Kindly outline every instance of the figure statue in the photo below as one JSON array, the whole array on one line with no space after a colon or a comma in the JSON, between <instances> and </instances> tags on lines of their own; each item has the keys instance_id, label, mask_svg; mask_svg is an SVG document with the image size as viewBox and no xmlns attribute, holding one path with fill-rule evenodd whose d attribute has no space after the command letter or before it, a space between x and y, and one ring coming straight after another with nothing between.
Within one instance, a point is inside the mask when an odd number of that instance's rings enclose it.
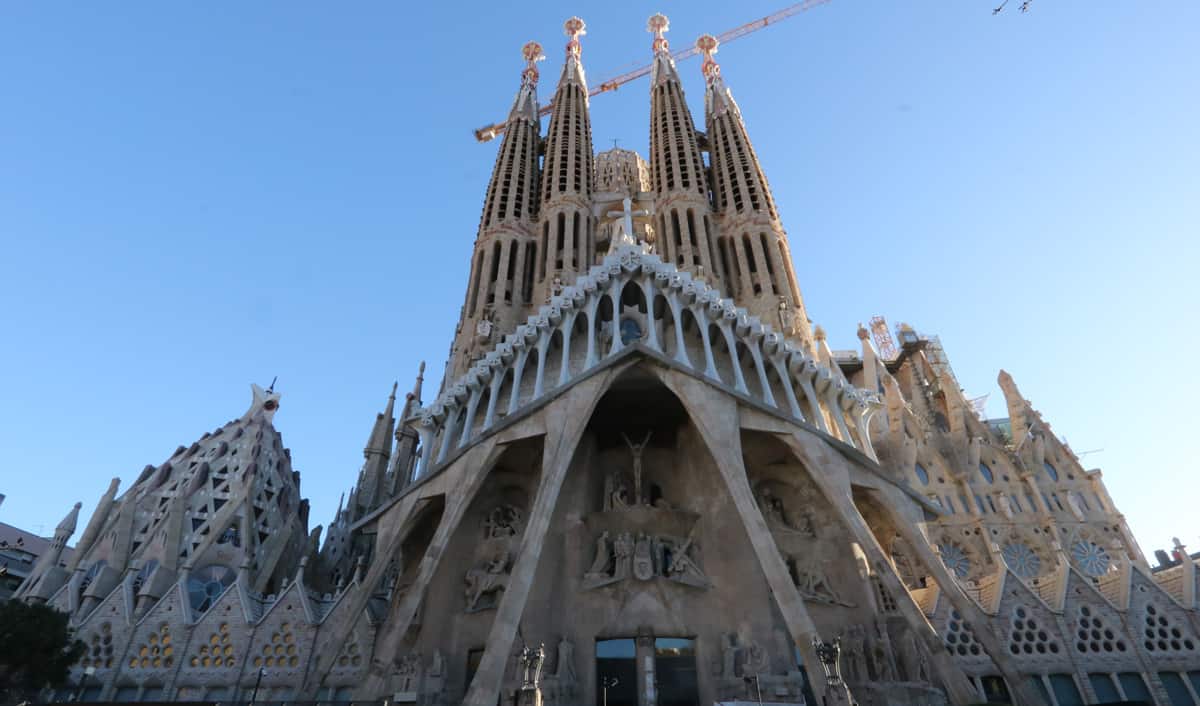
<instances>
[{"instance_id":1,"label":"figure statue","mask_svg":"<svg viewBox=\"0 0 1200 706\"><path fill-rule=\"evenodd\" d=\"M557 653L556 676L560 686L574 685L577 681L577 677L574 659L574 646L572 642L564 637L559 641Z\"/></svg>"},{"instance_id":2,"label":"figure statue","mask_svg":"<svg viewBox=\"0 0 1200 706\"><path fill-rule=\"evenodd\" d=\"M508 577L508 551L501 551L489 560L485 566L472 568L467 573L465 579L466 585L467 613L482 609L478 606L485 595L496 593L506 588Z\"/></svg>"},{"instance_id":3,"label":"figure statue","mask_svg":"<svg viewBox=\"0 0 1200 706\"><path fill-rule=\"evenodd\" d=\"M861 682L869 679L865 656L865 635L861 625L852 625L845 629L844 636L845 650L847 658L846 664L848 668L847 681Z\"/></svg>"},{"instance_id":4,"label":"figure statue","mask_svg":"<svg viewBox=\"0 0 1200 706\"><path fill-rule=\"evenodd\" d=\"M648 580L655 575L654 566L649 539L645 533L640 533L635 545L633 559L633 575L638 579L643 581Z\"/></svg>"},{"instance_id":5,"label":"figure statue","mask_svg":"<svg viewBox=\"0 0 1200 706\"><path fill-rule=\"evenodd\" d=\"M639 444L635 444L622 432L622 437L625 441L631 450L633 457L634 489L634 505L638 506L642 505L642 456L649 441L652 435L652 431L648 431L643 441Z\"/></svg>"},{"instance_id":6,"label":"figure statue","mask_svg":"<svg viewBox=\"0 0 1200 706\"><path fill-rule=\"evenodd\" d=\"M612 472L606 479L605 486L605 510L613 510L618 511L627 509L630 505L629 491L620 471Z\"/></svg>"},{"instance_id":7,"label":"figure statue","mask_svg":"<svg viewBox=\"0 0 1200 706\"><path fill-rule=\"evenodd\" d=\"M398 692L409 693L414 693L418 690L422 659L420 652L415 652L405 656L398 663L395 675Z\"/></svg>"},{"instance_id":8,"label":"figure statue","mask_svg":"<svg viewBox=\"0 0 1200 706\"><path fill-rule=\"evenodd\" d=\"M721 677L727 679L732 679L736 678L736 668L737 658L741 649L736 633L728 633L725 637L725 643L722 647L722 662Z\"/></svg>"},{"instance_id":9,"label":"figure statue","mask_svg":"<svg viewBox=\"0 0 1200 706\"><path fill-rule=\"evenodd\" d=\"M622 579L628 577L631 572L631 564L634 551L634 542L630 533L626 532L619 535L614 542L615 562L614 577Z\"/></svg>"},{"instance_id":10,"label":"figure statue","mask_svg":"<svg viewBox=\"0 0 1200 706\"><path fill-rule=\"evenodd\" d=\"M485 538L501 538L514 536L518 534L521 517L521 512L515 506L505 504L497 506L490 511L483 522L485 533Z\"/></svg>"},{"instance_id":11,"label":"figure statue","mask_svg":"<svg viewBox=\"0 0 1200 706\"><path fill-rule=\"evenodd\" d=\"M609 534L607 530L602 532L596 543L596 554L593 563L585 575L585 578L604 578L609 576L612 565L612 555L609 549Z\"/></svg>"},{"instance_id":12,"label":"figure statue","mask_svg":"<svg viewBox=\"0 0 1200 706\"><path fill-rule=\"evenodd\" d=\"M817 564L815 560L811 560L802 566L794 556L792 562L797 589L806 599L832 604L843 605L852 607L852 604L843 601L834 590L825 574Z\"/></svg>"},{"instance_id":13,"label":"figure statue","mask_svg":"<svg viewBox=\"0 0 1200 706\"><path fill-rule=\"evenodd\" d=\"M788 513L784 502L768 488L762 488L758 495L758 504L767 524L772 527L804 536L813 536L813 528L807 516L802 514L796 519Z\"/></svg>"},{"instance_id":14,"label":"figure statue","mask_svg":"<svg viewBox=\"0 0 1200 706\"><path fill-rule=\"evenodd\" d=\"M886 624L883 620L875 619L875 634L872 641L874 643L872 652L877 681L893 682L898 680L895 658Z\"/></svg>"}]
</instances>

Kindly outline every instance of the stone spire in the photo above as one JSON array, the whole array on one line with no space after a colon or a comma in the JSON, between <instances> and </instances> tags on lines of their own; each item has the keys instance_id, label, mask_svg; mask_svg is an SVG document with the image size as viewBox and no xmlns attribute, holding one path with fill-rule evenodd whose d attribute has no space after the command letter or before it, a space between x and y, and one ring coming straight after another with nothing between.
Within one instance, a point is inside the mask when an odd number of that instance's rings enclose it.
<instances>
[{"instance_id":1,"label":"stone spire","mask_svg":"<svg viewBox=\"0 0 1200 706\"><path fill-rule=\"evenodd\" d=\"M393 496L413 481L412 474L418 451L418 434L412 426L406 423L416 412L420 406L425 367L425 362L421 361L412 392L407 393L400 419L395 431L396 449L388 474L389 480L388 496Z\"/></svg>"},{"instance_id":2,"label":"stone spire","mask_svg":"<svg viewBox=\"0 0 1200 706\"><path fill-rule=\"evenodd\" d=\"M566 47L566 58L555 94L546 143L538 232L542 258L538 263L536 295L538 305L573 281L576 275L587 270L593 263L595 247L595 230L591 211L594 186L592 136L589 113L588 89L581 61L580 37L585 33L585 24L579 17L572 17L563 25L569 41Z\"/></svg>"},{"instance_id":3,"label":"stone spire","mask_svg":"<svg viewBox=\"0 0 1200 706\"><path fill-rule=\"evenodd\" d=\"M533 279L538 253L534 230L539 203L538 199L540 122L537 103L538 62L544 59L541 45L529 41L521 48L526 64L519 89L510 112L485 199L474 249L466 296L446 376L452 378L460 374L492 344L495 333L506 331L528 314L534 300Z\"/></svg>"},{"instance_id":4,"label":"stone spire","mask_svg":"<svg viewBox=\"0 0 1200 706\"><path fill-rule=\"evenodd\" d=\"M725 292L724 283L717 268L716 240L708 197L707 177L693 121L667 40L663 35L669 28L668 18L661 14L656 14L648 19L648 30L654 34L651 71L650 170L655 199L656 249L664 259L709 281Z\"/></svg>"},{"instance_id":5,"label":"stone spire","mask_svg":"<svg viewBox=\"0 0 1200 706\"><path fill-rule=\"evenodd\" d=\"M706 128L711 150L713 203L720 231L718 242L723 276L738 303L765 322L770 322L812 350L814 340L795 275L789 246L766 178L750 140L740 111L721 75L720 68L713 58L719 42L712 35L702 35L695 45L704 55L702 69L707 85L705 100Z\"/></svg>"},{"instance_id":6,"label":"stone spire","mask_svg":"<svg viewBox=\"0 0 1200 706\"><path fill-rule=\"evenodd\" d=\"M57 526L48 550L39 557L30 574L16 593L16 597L40 602L49 597L51 593L65 582L67 574L59 565L63 551L76 528L82 503L77 502Z\"/></svg>"},{"instance_id":7,"label":"stone spire","mask_svg":"<svg viewBox=\"0 0 1200 706\"><path fill-rule=\"evenodd\" d=\"M375 508L381 500L385 489L385 481L388 462L392 452L392 437L395 426L394 407L398 384L394 383L384 411L378 414L366 446L364 448L364 464L360 473L357 497L359 507L353 509L359 515L366 514Z\"/></svg>"}]
</instances>

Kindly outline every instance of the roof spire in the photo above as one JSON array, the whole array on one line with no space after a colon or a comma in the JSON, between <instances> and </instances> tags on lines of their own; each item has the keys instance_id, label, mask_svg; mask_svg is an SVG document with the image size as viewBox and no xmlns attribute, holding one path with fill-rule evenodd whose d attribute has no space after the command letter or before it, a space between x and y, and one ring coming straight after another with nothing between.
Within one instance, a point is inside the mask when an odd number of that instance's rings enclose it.
<instances>
[{"instance_id":1,"label":"roof spire","mask_svg":"<svg viewBox=\"0 0 1200 706\"><path fill-rule=\"evenodd\" d=\"M564 23L564 32L570 38L565 47L566 55L560 87L564 82L573 81L582 85L586 83L581 61L582 46L578 38L586 34L586 23L580 18L574 15Z\"/></svg>"},{"instance_id":2,"label":"roof spire","mask_svg":"<svg viewBox=\"0 0 1200 706\"><path fill-rule=\"evenodd\" d=\"M535 87L539 79L539 73L536 67L536 63L545 59L542 46L537 41L528 41L522 48L522 55L526 62L526 67L522 73L522 81Z\"/></svg>"},{"instance_id":3,"label":"roof spire","mask_svg":"<svg viewBox=\"0 0 1200 706\"><path fill-rule=\"evenodd\" d=\"M669 47L669 41L662 35L669 30L669 21L667 17L661 13L657 13L648 18L647 31L655 35L652 45L653 52L656 54L663 54L668 53Z\"/></svg>"},{"instance_id":4,"label":"roof spire","mask_svg":"<svg viewBox=\"0 0 1200 706\"><path fill-rule=\"evenodd\" d=\"M704 58L702 65L702 73L710 84L720 76L720 69L719 65L713 58L713 54L717 53L719 44L719 40L711 34L703 34L696 41L695 47L703 54Z\"/></svg>"},{"instance_id":5,"label":"roof spire","mask_svg":"<svg viewBox=\"0 0 1200 706\"><path fill-rule=\"evenodd\" d=\"M529 41L522 48L522 55L527 64L522 72L521 85L515 98L507 122L510 123L514 120L526 120L534 123L538 122L538 109L536 92L538 80L540 75L535 64L545 58L540 44L534 41Z\"/></svg>"},{"instance_id":6,"label":"roof spire","mask_svg":"<svg viewBox=\"0 0 1200 706\"><path fill-rule=\"evenodd\" d=\"M568 57L580 58L581 54L581 45L578 38L586 34L586 25L584 21L577 16L573 16L564 23L564 30L569 39L566 46L566 50Z\"/></svg>"}]
</instances>

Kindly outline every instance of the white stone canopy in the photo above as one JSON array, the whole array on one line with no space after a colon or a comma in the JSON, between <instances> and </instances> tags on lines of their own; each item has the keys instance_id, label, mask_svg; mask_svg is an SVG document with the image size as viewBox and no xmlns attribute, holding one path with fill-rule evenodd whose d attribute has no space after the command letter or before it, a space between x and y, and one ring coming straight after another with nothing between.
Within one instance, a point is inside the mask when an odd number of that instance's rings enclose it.
<instances>
[{"instance_id":1,"label":"white stone canopy","mask_svg":"<svg viewBox=\"0 0 1200 706\"><path fill-rule=\"evenodd\" d=\"M615 250L508 335L458 379L447 385L439 398L414 414L423 450L417 478L488 434L505 418L521 413L552 391L563 389L632 345L644 353L679 366L781 414L825 432L875 459L866 424L870 413L880 405L877 394L853 386L836 370L824 365L803 349L703 281L631 243Z\"/></svg>"}]
</instances>

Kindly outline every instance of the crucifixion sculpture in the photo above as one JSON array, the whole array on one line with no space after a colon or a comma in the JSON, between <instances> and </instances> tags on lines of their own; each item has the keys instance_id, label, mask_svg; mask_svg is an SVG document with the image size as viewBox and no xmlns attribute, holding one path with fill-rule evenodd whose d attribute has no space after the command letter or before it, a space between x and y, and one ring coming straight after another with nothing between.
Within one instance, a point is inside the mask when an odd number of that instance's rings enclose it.
<instances>
[{"instance_id":1,"label":"crucifixion sculpture","mask_svg":"<svg viewBox=\"0 0 1200 706\"><path fill-rule=\"evenodd\" d=\"M634 490L634 506L642 505L642 456L647 445L652 435L652 430L649 430L641 443L635 445L623 432L621 435L631 450L633 458Z\"/></svg>"}]
</instances>

